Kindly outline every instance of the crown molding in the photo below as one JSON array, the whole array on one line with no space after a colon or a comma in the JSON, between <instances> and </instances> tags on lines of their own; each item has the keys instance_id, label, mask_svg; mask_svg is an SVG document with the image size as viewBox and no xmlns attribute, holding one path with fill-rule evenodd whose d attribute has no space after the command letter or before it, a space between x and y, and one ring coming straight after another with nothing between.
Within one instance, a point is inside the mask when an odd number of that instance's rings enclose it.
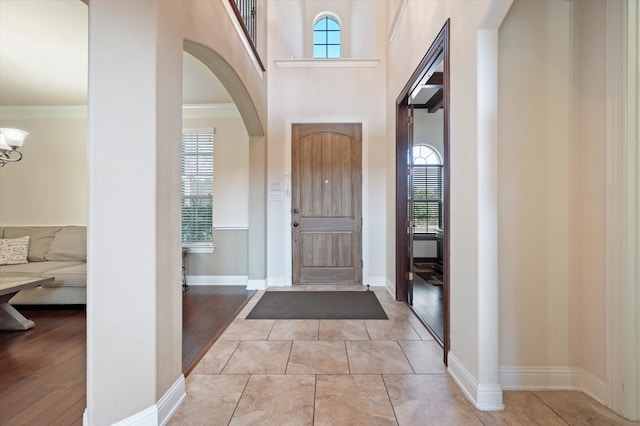
<instances>
[{"instance_id":1,"label":"crown molding","mask_svg":"<svg viewBox=\"0 0 640 426\"><path fill-rule=\"evenodd\" d=\"M43 106L0 106L0 120L27 120L50 119L60 120L61 119L87 119L87 105L45 105ZM186 104L182 106L183 118L241 118L240 114L234 103L225 103L223 104Z\"/></svg>"},{"instance_id":2,"label":"crown molding","mask_svg":"<svg viewBox=\"0 0 640 426\"><path fill-rule=\"evenodd\" d=\"M239 111L234 103L227 103L225 104L186 104L182 106L183 118L241 118Z\"/></svg>"}]
</instances>

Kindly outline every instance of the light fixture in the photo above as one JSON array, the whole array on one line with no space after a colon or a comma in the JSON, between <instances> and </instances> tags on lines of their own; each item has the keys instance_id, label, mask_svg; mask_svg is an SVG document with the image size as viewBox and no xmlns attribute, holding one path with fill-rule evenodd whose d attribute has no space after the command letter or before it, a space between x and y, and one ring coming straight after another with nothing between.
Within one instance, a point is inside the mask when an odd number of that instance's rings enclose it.
<instances>
[{"instance_id":1,"label":"light fixture","mask_svg":"<svg viewBox=\"0 0 640 426\"><path fill-rule=\"evenodd\" d=\"M8 128L0 128L0 167L2 167L8 163L20 161L23 155L18 149L22 146L25 138L29 133L20 129Z\"/></svg>"}]
</instances>

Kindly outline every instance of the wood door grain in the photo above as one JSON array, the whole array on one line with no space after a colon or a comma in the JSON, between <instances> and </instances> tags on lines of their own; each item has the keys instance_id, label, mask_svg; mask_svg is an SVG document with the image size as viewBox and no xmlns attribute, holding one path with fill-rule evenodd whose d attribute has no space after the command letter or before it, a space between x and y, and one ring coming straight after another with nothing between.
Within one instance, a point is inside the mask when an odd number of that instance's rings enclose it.
<instances>
[{"instance_id":1,"label":"wood door grain","mask_svg":"<svg viewBox=\"0 0 640 426\"><path fill-rule=\"evenodd\" d=\"M308 283L362 283L362 256L361 157L361 124L294 124L292 128L292 214L293 282L297 284Z\"/></svg>"}]
</instances>

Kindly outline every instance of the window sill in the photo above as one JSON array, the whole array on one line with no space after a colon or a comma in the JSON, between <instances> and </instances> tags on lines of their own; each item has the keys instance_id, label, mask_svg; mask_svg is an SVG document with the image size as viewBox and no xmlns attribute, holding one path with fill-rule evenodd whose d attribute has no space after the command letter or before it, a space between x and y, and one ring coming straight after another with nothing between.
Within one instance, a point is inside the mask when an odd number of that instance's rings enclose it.
<instances>
[{"instance_id":1,"label":"window sill","mask_svg":"<svg viewBox=\"0 0 640 426\"><path fill-rule=\"evenodd\" d=\"M370 59L364 58L341 58L339 59L287 59L275 60L274 62L277 68L374 68L378 67L381 61L374 58Z\"/></svg>"},{"instance_id":2,"label":"window sill","mask_svg":"<svg viewBox=\"0 0 640 426\"><path fill-rule=\"evenodd\" d=\"M185 253L194 254L209 254L214 253L215 249L215 246L211 245L202 245L200 246L185 246L181 247L187 252Z\"/></svg>"}]
</instances>

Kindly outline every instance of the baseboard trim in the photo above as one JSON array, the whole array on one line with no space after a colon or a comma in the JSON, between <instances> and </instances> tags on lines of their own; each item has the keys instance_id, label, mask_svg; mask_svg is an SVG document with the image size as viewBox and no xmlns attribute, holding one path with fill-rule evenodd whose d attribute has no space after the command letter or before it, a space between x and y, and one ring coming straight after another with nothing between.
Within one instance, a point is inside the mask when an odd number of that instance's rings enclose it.
<instances>
[{"instance_id":1,"label":"baseboard trim","mask_svg":"<svg viewBox=\"0 0 640 426\"><path fill-rule=\"evenodd\" d=\"M382 276L370 276L364 283L365 285L368 284L372 287L385 287L387 282L387 281L386 277Z\"/></svg>"},{"instance_id":2,"label":"baseboard trim","mask_svg":"<svg viewBox=\"0 0 640 426\"><path fill-rule=\"evenodd\" d=\"M158 413L157 404L149 407L144 410L137 413L113 424L113 426L158 426ZM84 425L88 425L85 422Z\"/></svg>"},{"instance_id":3,"label":"baseboard trim","mask_svg":"<svg viewBox=\"0 0 640 426\"><path fill-rule=\"evenodd\" d=\"M480 385L475 378L457 358L450 350L448 357L448 372L474 406L481 411L504 411L504 406L502 398L502 388L499 384L491 385Z\"/></svg>"},{"instance_id":4,"label":"baseboard trim","mask_svg":"<svg viewBox=\"0 0 640 426\"><path fill-rule=\"evenodd\" d=\"M247 286L249 281L248 276L239 276L235 275L231 276L224 276L198 275L187 275L187 284L191 286L220 285Z\"/></svg>"},{"instance_id":5,"label":"baseboard trim","mask_svg":"<svg viewBox=\"0 0 640 426\"><path fill-rule=\"evenodd\" d=\"M291 279L287 279L286 277L268 277L266 281L266 287L272 287L291 286L292 284Z\"/></svg>"},{"instance_id":6,"label":"baseboard trim","mask_svg":"<svg viewBox=\"0 0 640 426\"><path fill-rule=\"evenodd\" d=\"M149 426L166 425L182 403L186 397L186 391L184 375L180 375L176 381L164 394L157 403L135 414L113 424L115 426ZM89 426L87 409L85 409L83 415L83 426Z\"/></svg>"},{"instance_id":7,"label":"baseboard trim","mask_svg":"<svg viewBox=\"0 0 640 426\"><path fill-rule=\"evenodd\" d=\"M396 297L395 290L396 292L395 286L388 278L385 278L385 287L394 300L396 299Z\"/></svg>"},{"instance_id":8,"label":"baseboard trim","mask_svg":"<svg viewBox=\"0 0 640 426\"><path fill-rule=\"evenodd\" d=\"M166 425L182 403L186 397L186 390L185 377L181 374L174 384L169 388L156 404L158 408L158 420L160 425Z\"/></svg>"},{"instance_id":9,"label":"baseboard trim","mask_svg":"<svg viewBox=\"0 0 640 426\"><path fill-rule=\"evenodd\" d=\"M266 280L248 280L247 285L247 290L262 290L266 289Z\"/></svg>"},{"instance_id":10,"label":"baseboard trim","mask_svg":"<svg viewBox=\"0 0 640 426\"><path fill-rule=\"evenodd\" d=\"M504 389L513 390L571 390L582 391L599 402L606 405L607 398L609 390L606 382L595 375L581 368L575 367L528 367L504 366L500 368L500 381Z\"/></svg>"}]
</instances>

